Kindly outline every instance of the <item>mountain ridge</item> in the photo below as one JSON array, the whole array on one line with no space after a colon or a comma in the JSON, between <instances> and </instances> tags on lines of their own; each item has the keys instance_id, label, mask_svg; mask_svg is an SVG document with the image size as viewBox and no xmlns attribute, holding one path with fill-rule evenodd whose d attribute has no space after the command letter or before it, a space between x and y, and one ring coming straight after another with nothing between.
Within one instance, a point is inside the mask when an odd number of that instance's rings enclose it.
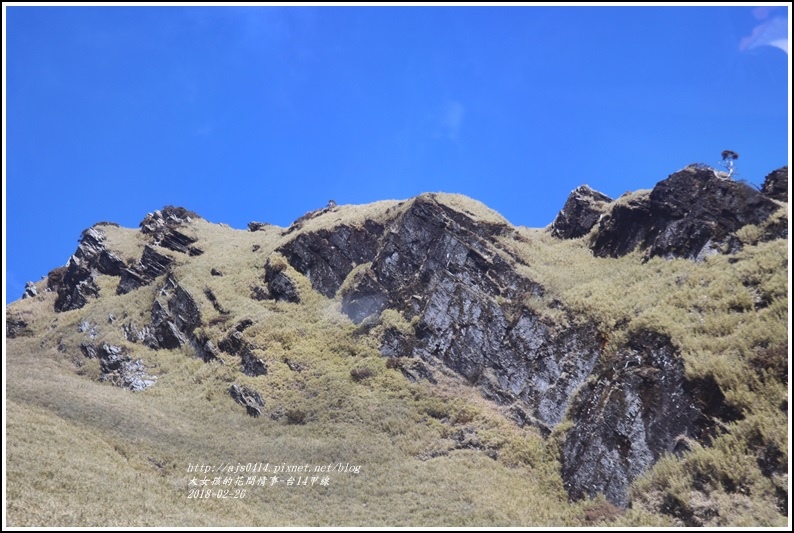
<instances>
[{"instance_id":1,"label":"mountain ridge","mask_svg":"<svg viewBox=\"0 0 794 533\"><path fill-rule=\"evenodd\" d=\"M165 385L149 361L173 352L193 356L224 377L212 391L242 405L243 412L291 426L320 425L327 415L311 401L311 390L294 397L276 388L282 375L296 379L319 361L304 359L293 348L312 326L297 319L291 328L278 326L278 314L313 320L334 332L328 351L361 361L346 377L354 385L401 379L432 395L434 388L451 379L460 390L471 387L509 424L551 459L525 459L524 468L551 468L570 501L597 502L602 493L611 504L686 525L705 525L730 515L727 508L750 487L759 494L748 513L785 513L786 438L769 429L758 429L786 414L775 406L786 393L785 351L780 351L787 310L787 283L779 271L787 237L787 168L771 173L763 188L774 197L693 165L664 179L653 191L611 199L590 189L577 188L548 229L516 228L484 205L460 195L427 193L411 199L356 206L330 206L308 213L286 228L252 222L247 232L208 222L186 209L168 206L145 216L138 231L103 223L87 229L69 262L29 289L31 296L6 308L9 338L41 337L40 346L54 343L55 352L71 357L79 373L147 394ZM464 405L455 414L436 407L424 413L441 424L444 446L414 455L424 461L468 449L497 460L522 441L491 445ZM748 473L738 482L720 466L715 472L730 479L705 482L694 474L708 454L727 454L738 438ZM654 467L658 462L685 479L698 498L677 493ZM77 325L79 335L66 333L68 324L45 329L41 316L50 301L54 312ZM624 302L611 300L629 287L652 294L624 294ZM741 338L739 351L725 346Z\"/></svg>"}]
</instances>

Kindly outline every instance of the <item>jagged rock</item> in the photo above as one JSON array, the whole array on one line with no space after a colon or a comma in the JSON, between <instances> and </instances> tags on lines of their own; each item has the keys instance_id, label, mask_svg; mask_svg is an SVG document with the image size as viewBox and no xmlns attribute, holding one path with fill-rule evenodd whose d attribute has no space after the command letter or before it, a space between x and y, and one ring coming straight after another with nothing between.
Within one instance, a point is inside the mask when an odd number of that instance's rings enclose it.
<instances>
[{"instance_id":1,"label":"jagged rock","mask_svg":"<svg viewBox=\"0 0 794 533\"><path fill-rule=\"evenodd\" d=\"M245 407L249 415L253 417L259 417L261 414L261 410L264 406L264 402L260 394L255 390L248 387L234 384L229 389L230 396L239 404Z\"/></svg>"},{"instance_id":2,"label":"jagged rock","mask_svg":"<svg viewBox=\"0 0 794 533\"><path fill-rule=\"evenodd\" d=\"M247 224L249 231L254 232L264 228L270 225L269 223L263 222L258 222L252 221Z\"/></svg>"},{"instance_id":3,"label":"jagged rock","mask_svg":"<svg viewBox=\"0 0 794 533\"><path fill-rule=\"evenodd\" d=\"M197 238L190 237L182 233L175 229L171 228L165 232L161 240L159 241L159 245L172 250L192 256L197 256L202 254L203 250L191 245L197 241Z\"/></svg>"},{"instance_id":4,"label":"jagged rock","mask_svg":"<svg viewBox=\"0 0 794 533\"><path fill-rule=\"evenodd\" d=\"M260 301L266 300L270 298L270 294L266 288L259 286L250 286L251 293L250 291L250 297L255 300Z\"/></svg>"},{"instance_id":5,"label":"jagged rock","mask_svg":"<svg viewBox=\"0 0 794 533\"><path fill-rule=\"evenodd\" d=\"M103 274L115 276L120 275L121 271L125 266L123 261L114 254L107 250L105 244L106 234L99 229L95 226L86 230L82 233L79 246L73 257L76 258L77 262L85 268L90 269L94 269Z\"/></svg>"},{"instance_id":6,"label":"jagged rock","mask_svg":"<svg viewBox=\"0 0 794 533\"><path fill-rule=\"evenodd\" d=\"M83 354L86 358L93 359L97 359L97 351L95 346L91 343L84 342L80 344L80 349Z\"/></svg>"},{"instance_id":7,"label":"jagged rock","mask_svg":"<svg viewBox=\"0 0 794 533\"><path fill-rule=\"evenodd\" d=\"M161 210L157 210L152 213L148 213L140 224L141 232L152 237L152 243L175 251L193 256L202 254L204 250L191 246L197 239L184 234L175 228L188 223L195 219L201 218L199 215L182 207L166 206Z\"/></svg>"},{"instance_id":8,"label":"jagged rock","mask_svg":"<svg viewBox=\"0 0 794 533\"><path fill-rule=\"evenodd\" d=\"M218 313L225 315L229 314L229 311L222 307L218 301L214 293L209 287L205 287L204 291L203 291L205 295L210 302Z\"/></svg>"},{"instance_id":9,"label":"jagged rock","mask_svg":"<svg viewBox=\"0 0 794 533\"><path fill-rule=\"evenodd\" d=\"M268 286L270 297L278 301L285 301L293 303L300 303L300 296L294 281L288 276L284 270L284 265L276 264L268 261L265 266L265 281Z\"/></svg>"},{"instance_id":10,"label":"jagged rock","mask_svg":"<svg viewBox=\"0 0 794 533\"><path fill-rule=\"evenodd\" d=\"M88 268L82 267L73 255L67 266L50 272L48 282L52 280L58 293L54 306L55 312L62 312L82 308L87 302L89 297L98 297L99 289L94 279L94 272Z\"/></svg>"},{"instance_id":11,"label":"jagged rock","mask_svg":"<svg viewBox=\"0 0 794 533\"><path fill-rule=\"evenodd\" d=\"M253 377L267 374L267 365L262 359L257 357L250 345L248 345L242 350L241 357L242 363L241 367L243 372L247 375Z\"/></svg>"},{"instance_id":12,"label":"jagged rock","mask_svg":"<svg viewBox=\"0 0 794 533\"><path fill-rule=\"evenodd\" d=\"M122 260L105 248L105 233L95 226L84 231L81 236L77 250L70 258L66 266L55 269L48 274L48 289L59 293L54 305L57 312L79 309L87 303L89 297L98 297L99 289L94 280L97 273L119 276L124 265Z\"/></svg>"},{"instance_id":13,"label":"jagged rock","mask_svg":"<svg viewBox=\"0 0 794 533\"><path fill-rule=\"evenodd\" d=\"M494 237L506 231L504 225L476 222L466 215L437 202L432 195L418 197L406 212L390 226L372 260L371 266L342 293L342 309L357 323L387 307L399 310L407 320L417 316L415 339L411 341L387 330L381 350L386 355L410 355L432 363L441 362L481 387L486 395L501 403L523 402L541 424L553 426L561 420L571 394L589 375L598 357L599 349L593 341L596 332L593 326L579 326L575 328L549 327L520 303L528 294L543 295L542 287L517 273L492 244Z\"/></svg>"},{"instance_id":14,"label":"jagged rock","mask_svg":"<svg viewBox=\"0 0 794 533\"><path fill-rule=\"evenodd\" d=\"M19 318L7 310L6 315L6 334L8 338L15 338L25 336L29 336L33 333L30 330L26 321Z\"/></svg>"},{"instance_id":15,"label":"jagged rock","mask_svg":"<svg viewBox=\"0 0 794 533\"><path fill-rule=\"evenodd\" d=\"M221 351L233 355L237 355L241 357L241 369L246 375L253 376L263 375L267 374L267 364L253 352L255 346L243 339L243 331L248 325L240 323L237 328L221 340L218 345Z\"/></svg>"},{"instance_id":16,"label":"jagged rock","mask_svg":"<svg viewBox=\"0 0 794 533\"><path fill-rule=\"evenodd\" d=\"M765 179L762 186L762 193L771 198L783 202L788 202L788 167L784 166L768 174Z\"/></svg>"},{"instance_id":17,"label":"jagged rock","mask_svg":"<svg viewBox=\"0 0 794 533\"><path fill-rule=\"evenodd\" d=\"M567 239L582 237L590 231L605 211L606 204L611 203L612 199L601 193L592 189L586 185L582 185L571 192L563 208L556 217L551 226L551 232L555 237Z\"/></svg>"},{"instance_id":18,"label":"jagged rock","mask_svg":"<svg viewBox=\"0 0 794 533\"><path fill-rule=\"evenodd\" d=\"M138 343L142 343L150 347L156 345L157 341L148 325L140 328L130 322L122 326L122 330L126 339L131 342Z\"/></svg>"},{"instance_id":19,"label":"jagged rock","mask_svg":"<svg viewBox=\"0 0 794 533\"><path fill-rule=\"evenodd\" d=\"M154 349L175 349L187 344L191 346L198 357L202 358L206 362L218 357L218 353L213 344L206 338L196 336L193 331L202 324L200 311L193 297L182 287L178 283L173 275L169 274L152 307L152 319L148 328L151 333L142 340L148 346Z\"/></svg>"},{"instance_id":20,"label":"jagged rock","mask_svg":"<svg viewBox=\"0 0 794 533\"><path fill-rule=\"evenodd\" d=\"M123 347L105 343L98 347L90 343L81 343L80 348L85 357L93 359L99 357L100 367L100 381L107 381L117 386L137 392L142 391L154 385L157 378L148 374L148 370L140 359L134 360L129 356Z\"/></svg>"},{"instance_id":21,"label":"jagged rock","mask_svg":"<svg viewBox=\"0 0 794 533\"><path fill-rule=\"evenodd\" d=\"M34 297L37 295L37 289L34 283L30 281L26 282L26 283L24 292L22 296L22 300L23 299Z\"/></svg>"},{"instance_id":22,"label":"jagged rock","mask_svg":"<svg viewBox=\"0 0 794 533\"><path fill-rule=\"evenodd\" d=\"M155 234L163 232L164 228L173 227L188 223L195 219L201 218L198 214L182 207L166 206L161 210L157 210L151 213L148 213L140 224L141 232L145 234Z\"/></svg>"},{"instance_id":23,"label":"jagged rock","mask_svg":"<svg viewBox=\"0 0 794 533\"><path fill-rule=\"evenodd\" d=\"M367 221L362 229L349 226L337 226L333 231L325 230L298 235L295 239L277 249L297 271L307 276L315 290L328 297L332 297L355 266L372 260L377 249L377 242L383 231L383 226L373 221Z\"/></svg>"},{"instance_id":24,"label":"jagged rock","mask_svg":"<svg viewBox=\"0 0 794 533\"><path fill-rule=\"evenodd\" d=\"M79 322L77 327L77 331L81 333L85 333L87 337L91 339L95 339L98 335L97 325L90 322L86 320L82 320L84 321Z\"/></svg>"},{"instance_id":25,"label":"jagged rock","mask_svg":"<svg viewBox=\"0 0 794 533\"><path fill-rule=\"evenodd\" d=\"M135 266L131 268L125 268L121 274L121 279L116 289L117 294L125 294L142 286L150 284L159 276L169 271L173 263L173 259L156 251L150 246L146 244L141 258Z\"/></svg>"},{"instance_id":26,"label":"jagged rock","mask_svg":"<svg viewBox=\"0 0 794 533\"><path fill-rule=\"evenodd\" d=\"M726 405L722 392L713 380L688 381L685 376L683 362L667 336L646 330L635 333L608 369L583 385L570 407L573 426L567 433L562 448L562 474L565 485L571 498L593 497L599 492L616 505L625 506L629 504L628 491L630 483L647 470L665 453L678 453L686 450L680 446L684 436L707 444L715 432L714 419L735 420L740 416Z\"/></svg>"},{"instance_id":27,"label":"jagged rock","mask_svg":"<svg viewBox=\"0 0 794 533\"><path fill-rule=\"evenodd\" d=\"M239 355L247 344L243 340L243 336L241 331L235 330L217 344L221 351L234 355Z\"/></svg>"},{"instance_id":28,"label":"jagged rock","mask_svg":"<svg viewBox=\"0 0 794 533\"><path fill-rule=\"evenodd\" d=\"M620 257L640 246L646 250L646 256L678 257L699 260L712 253L736 251L740 243L733 233L744 225L761 223L778 209L778 205L759 192L742 183L723 178L710 169L691 166L673 174L656 185L649 195L638 195L626 201L618 200L599 223L598 233L592 244L593 253L600 257Z\"/></svg>"},{"instance_id":29,"label":"jagged rock","mask_svg":"<svg viewBox=\"0 0 794 533\"><path fill-rule=\"evenodd\" d=\"M415 337L405 333L396 328L391 327L386 329L382 336L380 351L381 356L395 358L408 356L412 355L415 344Z\"/></svg>"}]
</instances>

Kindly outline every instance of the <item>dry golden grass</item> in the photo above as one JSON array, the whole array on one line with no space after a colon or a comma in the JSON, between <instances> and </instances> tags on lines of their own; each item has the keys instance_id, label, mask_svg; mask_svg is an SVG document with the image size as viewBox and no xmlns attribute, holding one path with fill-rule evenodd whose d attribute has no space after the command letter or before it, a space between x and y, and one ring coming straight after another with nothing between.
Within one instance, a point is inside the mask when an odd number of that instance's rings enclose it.
<instances>
[{"instance_id":1,"label":"dry golden grass","mask_svg":"<svg viewBox=\"0 0 794 533\"><path fill-rule=\"evenodd\" d=\"M774 377L776 346L788 344L787 241L753 244L753 229L742 236L748 245L732 259L720 256L701 263L655 259L643 264L638 253L619 259L594 259L583 239L560 242L541 230L520 229L497 243L521 272L546 287L545 296L525 301L551 321L596 319L616 347L636 328L647 327L670 333L685 360L689 376L713 376L744 417L709 449L697 447L681 459L666 458L635 485L635 508L616 514L597 502L568 503L560 478L554 438L544 441L534 430L518 428L503 416L503 411L450 372L437 370L438 384L411 383L379 356L377 339L363 334L340 310L340 304L313 291L308 280L289 266L284 271L297 283L301 304L253 300L250 288L263 284L264 265L278 247L297 233L396 217L409 206L408 202L387 201L365 206L339 206L308 219L290 235L274 225L252 233L195 219L186 230L205 253L195 257L164 251L176 259L175 277L194 297L206 325L201 330L217 343L243 318L254 322L243 334L269 368L266 375L251 378L239 372L240 358L223 353L223 362L202 363L186 349L154 351L124 339L121 324L147 325L160 281L118 297L115 277L99 276L100 297L82 309L54 314L52 292L12 303L9 311L28 322L33 335L7 341L7 518L10 526L490 526L587 526L603 514L615 526L669 526L672 518L658 513L658 500L672 494L696 505L716 505L724 525L779 525L781 518L774 507L776 481L762 476L751 455L756 440L788 450L787 415L778 406L788 398L786 385ZM360 474L333 474L329 487L248 487L245 499L188 499L188 464L250 463L321 465L340 462L361 465ZM98 363L82 357L78 345L89 339L76 328L83 321L96 326L96 342L124 345L158 377L156 386L135 394L97 381ZM135 230L103 226L109 248L127 261L139 258L145 239ZM737 464L748 494L717 488L705 495L693 495L696 472L707 471L716 478L733 474ZM486 223L505 224L503 216L461 195L434 194L435 200ZM265 402L261 418L251 418L227 393L232 382L259 390ZM381 322L409 333L413 326L395 311L384 311ZM225 320L202 292L209 287L232 318ZM547 307L555 299L573 311L572 318ZM475 449L458 449L461 435L475 436Z\"/></svg>"}]
</instances>

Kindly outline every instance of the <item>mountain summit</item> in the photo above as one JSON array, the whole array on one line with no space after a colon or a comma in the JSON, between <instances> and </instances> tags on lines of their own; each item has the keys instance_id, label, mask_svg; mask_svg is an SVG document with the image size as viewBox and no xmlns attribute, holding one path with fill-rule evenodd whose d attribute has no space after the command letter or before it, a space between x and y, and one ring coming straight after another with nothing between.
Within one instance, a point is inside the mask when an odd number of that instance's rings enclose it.
<instances>
[{"instance_id":1,"label":"mountain summit","mask_svg":"<svg viewBox=\"0 0 794 533\"><path fill-rule=\"evenodd\" d=\"M7 306L8 396L8 516L10 525L600 525L785 525L787 521L788 377L787 167L769 174L761 192L701 165L691 165L660 182L651 190L626 194L614 200L584 185L573 191L553 223L546 229L515 227L496 212L464 196L439 193L360 206L329 204L298 219L288 229L253 221L246 232L211 223L185 208L170 206L146 215L137 230L102 222L84 231L73 256L39 283L29 283L24 298ZM212 486L220 465L268 463L269 476L228 476L227 494L249 488L235 503L218 496L224 485ZM301 486L301 474L277 476L274 464L316 471L346 463L324 487ZM130 501L130 492L141 495L133 508L113 513L113 501ZM215 475L193 476L192 464L209 465Z\"/></svg>"}]
</instances>

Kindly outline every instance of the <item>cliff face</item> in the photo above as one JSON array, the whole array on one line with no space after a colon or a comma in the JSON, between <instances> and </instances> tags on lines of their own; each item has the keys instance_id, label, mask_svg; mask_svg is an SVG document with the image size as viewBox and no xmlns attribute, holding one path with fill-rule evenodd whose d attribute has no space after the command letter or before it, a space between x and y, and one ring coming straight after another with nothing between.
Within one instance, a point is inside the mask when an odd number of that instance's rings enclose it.
<instances>
[{"instance_id":1,"label":"cliff face","mask_svg":"<svg viewBox=\"0 0 794 533\"><path fill-rule=\"evenodd\" d=\"M253 243L251 264L261 271L249 294L233 296L250 301L241 310L265 301L301 307L312 289L322 298L333 300L357 328L356 335L368 337L409 381L433 384L447 372L460 377L517 426L531 428L558 444L561 480L572 501L602 493L615 505L631 506L631 484L665 455L682 456L697 446L708 446L732 424L746 416L713 376L687 372L679 338L649 326L607 322L564 300L531 268L535 258L522 250L525 234L483 206L446 195L427 194L404 202L393 202L362 217L335 205L310 213L285 230L260 223L251 225ZM221 259L201 238L195 213L172 207L148 215L140 225L138 254L124 256L107 246L107 225L87 229L68 265L50 272L42 298L54 292L53 312L66 313L100 302L109 287L123 300L151 287L144 309L127 309L101 328L117 328L129 344L122 347L90 341L80 346L87 358L102 358L102 379L138 391L158 385L154 370L133 359L139 346L155 350L187 350L206 362L233 360L240 373L253 378L266 375L274 363L254 336L256 320L236 313L229 296L216 297L218 282L231 275ZM771 173L762 192L723 178L708 168L688 167L657 184L652 191L613 200L585 186L575 189L551 227L554 239L584 239L595 257L618 258L640 248L646 261L656 257L702 261L714 254L736 254L744 245L739 230L751 224L761 227L756 243L787 237L787 219L768 222L786 198L787 168ZM268 391L226 384L227 393L253 416L262 415ZM6 315L10 336L26 335L27 322L12 313ZM304 366L286 355L277 362L299 373ZM191 264L202 274L183 275ZM366 379L367 373L359 369L352 379Z\"/></svg>"},{"instance_id":2,"label":"cliff face","mask_svg":"<svg viewBox=\"0 0 794 533\"><path fill-rule=\"evenodd\" d=\"M745 184L722 177L712 169L690 166L659 182L648 195L622 204L618 203L598 224L598 233L592 244L593 253L600 257L617 257L627 254L639 246L645 251L646 257L660 256L668 258L677 257L699 260L710 254L735 251L740 244L734 233L746 225L763 223L774 212L778 210L778 205L769 197Z\"/></svg>"}]
</instances>

